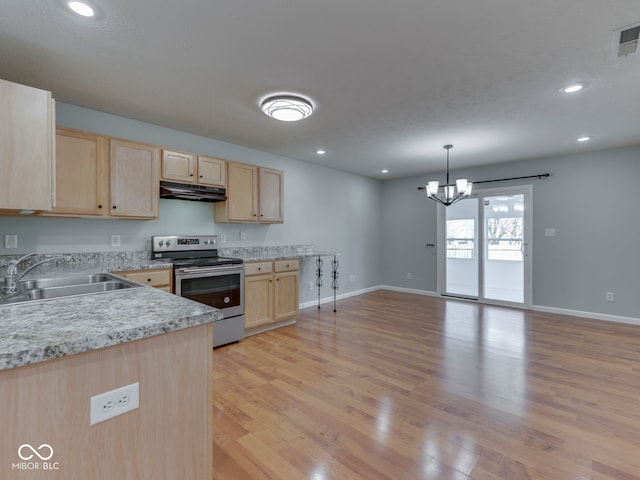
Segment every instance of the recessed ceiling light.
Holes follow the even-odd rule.
[[[86,17],[94,17],[95,13],[94,9],[89,5],[83,2],[77,1],[72,1],[68,3],[69,8],[77,14]]]
[[[327,152],[323,149],[318,149],[317,151],[316,149],[316,154],[319,155],[323,155]]]
[[[382,169],[381,168],[380,173],[385,174],[389,173],[389,169],[388,169],[384,168],[386,169]]]
[[[589,141],[594,137],[590,136],[582,136],[578,138],[577,137],[576,141],[581,142],[585,142]]]
[[[313,107],[310,101],[303,97],[295,95],[275,95],[267,98],[261,103],[261,110],[267,115],[275,119],[282,121],[299,121],[309,116],[313,111]]]
[[[588,86],[588,82],[579,82],[567,85],[566,85],[562,87],[558,90],[559,93],[566,94],[576,93],[582,90]]]

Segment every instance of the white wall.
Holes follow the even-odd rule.
[[[35,251],[40,253],[150,250],[150,236],[173,233],[182,234],[224,234],[227,242],[224,246],[247,246],[313,244],[319,250],[334,250],[344,253],[340,258],[340,294],[374,286],[380,283],[378,258],[379,248],[381,181],[371,179],[215,140],[57,102],[57,125],[214,156],[284,170],[284,225],[214,224],[212,204],[173,200],[160,200],[160,219],[148,221],[128,220],[0,217],[0,239],[7,233],[18,234],[19,246],[17,250],[4,248],[4,242],[0,242],[0,256]],[[317,291],[309,291],[308,284],[315,279],[315,265],[308,259],[302,266],[301,301],[309,301],[317,297]],[[121,247],[110,248],[110,234],[121,234]],[[322,296],[330,296],[328,268],[325,268],[325,285]],[[246,231],[246,240],[239,241],[240,230]],[[355,275],[355,282],[348,282],[349,275]]]
[[[529,183],[533,185],[533,304],[539,306],[640,319],[640,256],[637,249],[640,236],[640,187],[640,147],[628,148],[496,165],[452,172],[454,179],[458,176],[480,181],[550,172],[552,177],[542,180],[504,182],[496,185],[504,186]],[[423,176],[385,181],[382,191],[382,284],[427,291],[437,291],[437,274],[435,249],[426,248],[425,243],[437,243],[436,203],[426,199],[416,188],[425,184],[429,176]],[[605,291],[615,292],[615,302],[605,302]],[[556,228],[556,237],[544,237],[545,228]],[[413,272],[413,280],[406,280],[406,272]]]

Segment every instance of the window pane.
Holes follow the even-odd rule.
[[[447,258],[456,258],[471,259],[475,258],[475,245],[474,241],[475,223],[475,219],[458,219],[454,220],[447,220]]]
[[[487,219],[487,252],[489,260],[522,261],[522,254],[521,250],[523,230],[523,217],[497,217]]]

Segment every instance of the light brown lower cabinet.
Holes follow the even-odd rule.
[[[172,268],[162,268],[160,269],[148,269],[138,270],[122,271],[112,272],[115,274],[134,281],[171,293],[173,293],[173,273]]]
[[[299,305],[299,260],[279,260],[264,262],[245,262],[245,305],[244,309],[245,315],[245,334],[251,334],[281,326],[297,316]]]
[[[0,479],[50,480],[89,479],[93,480],[132,479],[173,480],[178,479],[213,479],[212,358],[213,324],[192,327],[31,365],[0,371],[0,424],[3,430],[0,439]],[[136,382],[139,383],[139,408],[101,423],[90,425],[90,397]],[[44,444],[50,445],[52,456],[45,461],[35,456],[26,460],[24,470],[17,449],[26,442],[37,449]],[[123,310],[123,322],[128,313]],[[45,462],[50,469],[43,471]]]

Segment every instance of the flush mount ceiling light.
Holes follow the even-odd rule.
[[[79,15],[86,17],[94,17],[95,13],[94,9],[86,3],[78,1],[72,1],[67,3],[68,7],[74,12]]]
[[[578,142],[585,142],[589,141],[594,137],[590,136],[582,136],[578,138],[575,140]]]
[[[583,90],[584,89],[588,86],[588,82],[579,82],[567,85],[566,85],[562,87],[557,91],[560,93],[565,94],[569,94],[576,93]]]
[[[380,172],[380,173],[384,174],[388,174],[389,173],[389,169],[383,168],[385,169],[381,169]]]
[[[455,185],[449,183],[449,152],[453,145],[443,145],[443,147],[447,152],[446,183],[441,191],[439,191],[439,181],[429,181],[425,187],[427,197],[445,206],[449,206],[465,197],[468,197],[471,193],[473,184],[466,179],[457,179]]]
[[[323,149],[318,149],[317,151],[316,149],[316,154],[319,155],[323,155],[327,152]]]
[[[313,107],[310,101],[306,98],[294,95],[275,95],[267,98],[262,102],[261,107],[262,111],[268,116],[281,121],[298,121],[310,116],[313,111]]]

